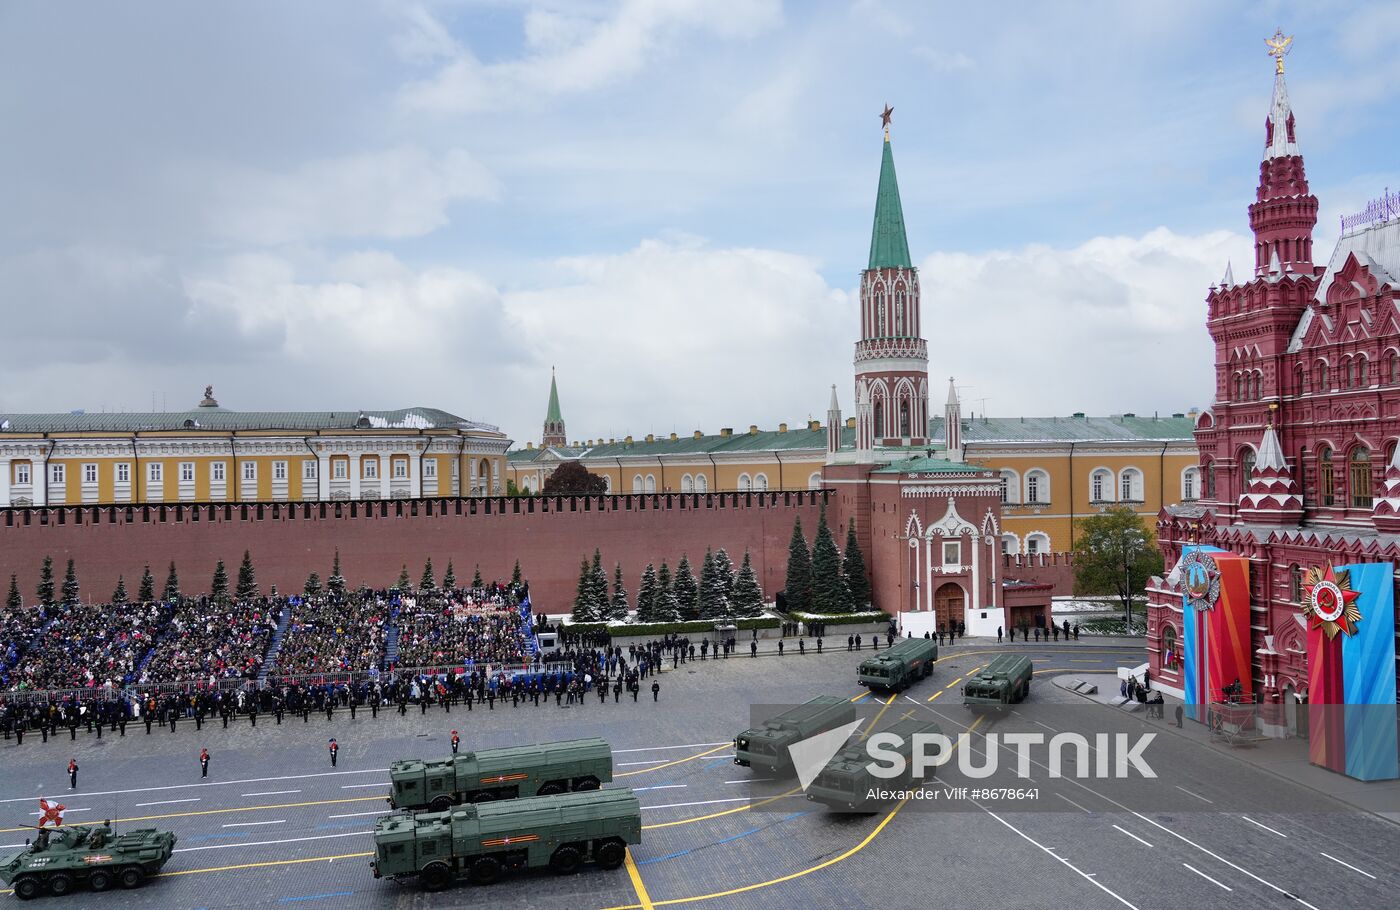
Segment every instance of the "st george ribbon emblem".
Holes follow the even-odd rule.
[[[1214,608],[1219,600],[1221,592],[1221,584],[1219,570],[1212,556],[1199,550],[1194,550],[1185,555],[1179,564],[1180,583],[1188,602],[1197,609],[1209,610]]]
[[[1335,638],[1339,630],[1349,635],[1356,635],[1357,623],[1363,618],[1355,603],[1361,593],[1352,589],[1349,570],[1337,570],[1329,563],[1325,570],[1315,567],[1309,569],[1306,576],[1303,612],[1310,617],[1314,628],[1320,628],[1330,640]]]

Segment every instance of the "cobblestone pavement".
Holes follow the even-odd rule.
[[[732,762],[731,738],[749,724],[750,705],[800,702],[822,692],[852,698],[870,730],[928,711],[950,734],[977,724],[979,734],[1110,729],[1094,708],[1049,682],[1059,672],[1091,673],[1138,661],[1141,651],[1104,642],[1036,646],[970,642],[944,649],[933,676],[894,698],[866,693],[855,682],[855,665],[869,653],[837,651],[690,663],[662,674],[659,702],[645,689],[638,701],[530,706],[397,712],[302,719],[239,721],[231,729],[182,721],[176,733],[130,726],[125,738],[8,742],[0,750],[0,843],[21,845],[41,794],[67,803],[70,821],[118,819],[118,829],[150,824],[173,829],[181,839],[165,873],[138,891],[44,899],[44,906],[143,908],[236,908],[296,906],[350,908],[467,907],[489,898],[504,907],[593,908],[665,906],[854,908],[878,906],[1037,907],[1390,907],[1400,875],[1400,830],[1379,819],[1308,793],[1280,793],[1278,780],[1177,738],[1148,753],[1162,779],[1141,791],[1087,779],[1051,779],[1037,763],[1020,783],[1038,791],[1033,801],[960,799],[954,807],[907,801],[871,815],[833,815],[796,794],[752,810],[749,797],[766,785]],[[527,873],[481,890],[467,885],[436,895],[369,875],[367,831],[384,808],[387,762],[402,757],[447,755],[450,729],[460,730],[464,750],[600,734],[614,746],[616,785],[635,787],[643,807],[643,843],[632,850],[636,873],[590,870],[568,877]],[[979,720],[960,705],[959,683],[997,653],[1014,649],[1033,658],[1037,671],[1029,700],[1005,717]],[[950,765],[929,789],[976,785],[978,781]],[[69,792],[64,768],[72,756],[82,765],[79,790]],[[211,778],[201,782],[197,757],[201,746],[212,752]],[[981,757],[1005,748],[977,739],[965,751]],[[339,763],[332,769],[325,746],[332,735],[341,744]]]

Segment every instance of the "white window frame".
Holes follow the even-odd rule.
[[[1003,532],[1000,538],[1001,542],[1001,551],[1003,555],[1018,555],[1020,552],[1020,541],[1018,536],[1011,532]]]
[[[708,477],[702,473],[697,475],[695,479],[695,492],[700,493],[708,493]]]
[[[123,462],[115,463],[115,482],[119,484],[130,484],[130,463]]]
[[[752,492],[752,480],[749,474],[745,472],[740,474],[737,481],[737,487],[739,492]]]
[[[288,462],[281,460],[273,461],[273,472],[272,479],[275,481],[286,481],[288,476]]]
[[[26,461],[21,463],[16,463],[14,467],[14,483],[17,485],[29,485],[32,481],[31,465]]]
[[[1118,485],[1119,501],[1128,502],[1139,502],[1144,500],[1143,481],[1143,473],[1135,467],[1126,467],[1119,472]]]
[[[823,484],[822,472],[815,472],[808,477],[808,490],[818,490],[822,488]]]
[[[181,483],[193,483],[195,479],[195,466],[193,462],[181,462],[179,465],[179,479]]]
[[[1183,502],[1191,502],[1199,499],[1201,492],[1201,479],[1199,467],[1192,466],[1183,470],[1181,480],[1181,493]]]
[[[768,479],[765,473],[759,471],[754,478],[754,492],[767,492],[769,488],[769,484]]]
[[[639,494],[643,492],[644,486],[643,478],[641,474],[635,474],[632,483],[632,494]]]
[[[210,477],[211,483],[226,483],[226,473],[227,467],[225,462],[221,461],[217,461],[210,464]]]
[[[255,482],[257,479],[257,465],[256,461],[246,460],[242,463],[242,470],[241,479],[245,482]]]
[[[433,457],[429,457],[423,460],[422,469],[424,479],[437,479],[437,459]]]
[[[1117,489],[1117,482],[1114,472],[1106,468],[1100,467],[1092,471],[1090,477],[1090,494],[1091,502],[1110,502],[1115,501]],[[1095,484],[1098,484],[1097,494],[1095,490]]]
[[[332,479],[337,480],[344,480],[348,479],[348,459],[344,458],[336,458],[332,460]]]
[[[303,459],[303,480],[314,480],[318,479],[319,467],[319,463],[317,459]]]
[[[1051,549],[1049,537],[1043,532],[1034,532],[1027,535],[1025,541],[1025,551],[1026,555],[1035,555],[1048,554]]]
[[[82,484],[89,485],[98,483],[98,465],[95,463],[84,463],[82,466]]]
[[[654,475],[648,474],[645,479],[645,492],[648,494],[654,494],[656,491],[656,479]]]
[[[1025,492],[1023,504],[1032,505],[1042,505],[1047,504],[1051,501],[1050,488],[1050,481],[1048,472],[1037,468],[1026,472],[1024,484]]]
[[[54,484],[66,484],[66,466],[61,463],[49,465],[50,471],[50,482]]]
[[[408,459],[403,457],[396,457],[391,459],[391,463],[392,479],[399,480],[404,479],[408,479],[409,473]]]
[[[362,479],[378,480],[379,456],[367,456],[362,459]]]
[[[163,483],[163,462],[149,462],[147,465],[148,483]]]
[[[688,494],[693,492],[694,481],[692,475],[687,473],[681,477],[681,492],[684,494]]]

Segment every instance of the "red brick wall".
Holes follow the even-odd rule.
[[[647,562],[674,564],[687,552],[698,574],[706,548],[726,547],[737,566],[747,548],[768,597],[783,587],[789,535],[796,516],[814,530],[822,493],[802,493],[510,498],[232,506],[88,507],[0,510],[0,585],[15,572],[27,601],[32,597],[44,555],[52,555],[59,582],[67,559],[74,558],[85,600],[106,600],[122,573],[133,597],[144,565],[150,564],[159,591],[170,559],[175,561],[185,593],[207,591],[216,561],[223,558],[233,581],[244,550],[250,550],[262,591],[275,584],[282,593],[299,592],[311,570],[327,578],[338,547],[348,585],[389,586],[405,563],[415,585],[429,556],[439,579],[452,559],[460,583],[468,583],[478,563],[485,580],[508,580],[517,557],[539,612],[567,612],[575,591],[580,560],[600,548],[611,582],[614,563],[621,560],[629,593],[634,597],[641,572]]]
[[[1074,593],[1075,575],[1070,552],[1032,555],[1003,555],[1003,577],[1020,581],[1053,585],[1053,596],[1066,596]]]

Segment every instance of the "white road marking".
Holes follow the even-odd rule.
[[[1225,890],[1232,892],[1232,888],[1215,879],[1187,863],[1181,863],[1184,867]]]
[[[1209,804],[1214,804],[1213,801],[1207,798],[1178,785],[1175,785],[1175,788]]]
[[[262,825],[285,823],[285,819],[281,820],[273,820],[255,821],[228,823],[221,826],[225,828],[234,827]]]
[[[612,750],[614,754],[619,754],[650,751],[658,751],[726,745],[732,744],[732,740],[728,740],[721,742],[711,742],[664,746],[634,748],[628,749],[616,749]]]
[[[1250,823],[1274,834],[1282,838],[1287,838],[1287,835],[1273,828],[1256,821],[1251,818],[1242,815],[1241,818]]]
[[[707,805],[719,803],[742,802],[747,801],[748,797],[730,798],[706,800],[671,804],[666,804],[647,806],[641,806],[641,810],[652,810]]]
[[[85,791],[83,795],[92,796],[118,795],[165,791],[181,789],[226,786],[241,784],[287,780],[304,780],[310,778],[370,773],[387,773],[387,768],[364,769],[315,773],[223,781],[208,781],[190,784],[171,785],[104,791]],[[0,803],[31,802],[39,796],[45,796],[50,799],[63,799],[66,791],[59,791],[53,795],[37,794],[21,797],[0,799]]]
[[[252,797],[291,794],[303,792],[299,789],[289,789],[291,790],[267,791],[262,791],[242,794],[243,797]]]
[[[633,788],[633,792],[640,792],[652,790],[671,789],[685,788],[689,785],[681,784],[675,784],[673,785],[660,785],[645,787]]]
[[[750,778],[748,779],[740,779],[723,781],[724,784],[739,784],[744,783],[767,782],[774,780],[770,778]]]
[[[382,788],[387,786],[386,784],[375,782],[377,783],[346,785],[342,785],[340,789],[350,789],[363,788],[378,787]]]
[[[135,804],[136,808],[160,805],[195,802],[200,801],[200,798],[187,798],[183,799],[177,799]]]
[[[92,811],[91,808],[66,808],[64,814],[67,814]],[[30,816],[39,816],[44,813],[39,812],[30,812]]]
[[[373,815],[382,815],[389,814],[389,810],[385,809],[365,812],[338,814],[329,815],[328,817],[333,819],[338,818],[357,817]]]
[[[661,759],[638,761],[617,763],[619,767],[624,767],[644,765],[657,764],[666,762],[669,759]]]
[[[1057,855],[1050,849],[1036,841],[1014,826],[983,806],[975,800],[971,801],[993,818],[1018,835],[1087,880],[1131,910],[1140,910],[1121,895],[1115,892],[1096,880],[1095,873],[1087,873],[1076,867],[1067,860]]]
[[[1324,852],[1320,852],[1321,855],[1337,863],[1366,876],[1376,881],[1376,876],[1369,873]]]
[[[1147,842],[1138,836],[1114,823],[1113,827],[1147,847],[1151,849],[1153,845]]]
[[[1089,810],[1080,804],[1062,794],[1056,793],[1055,795],[1069,803],[1087,814],[1092,814]]]
[[[216,849],[243,848],[257,846],[312,841],[322,839],[369,835],[373,831],[354,831],[334,834],[311,836],[288,839],[282,839],[259,842],[250,842],[242,841],[234,843],[181,848],[175,848],[174,853],[191,852]]]

